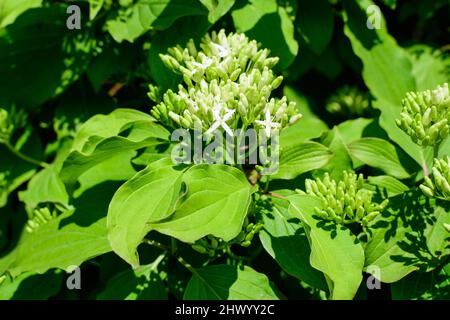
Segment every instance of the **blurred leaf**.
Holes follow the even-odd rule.
[[[16,18],[24,12],[29,9],[38,7],[42,5],[42,0],[0,0],[0,29],[3,28],[9,24],[13,23]]]
[[[49,271],[44,274],[36,274],[32,272],[26,272],[12,280],[8,279],[0,285],[0,300],[46,300],[51,297],[56,295],[59,292],[63,278],[63,274],[61,272]]]
[[[212,24],[216,22],[230,10],[233,6],[235,2],[235,0],[198,0],[209,10],[208,19]]]
[[[160,86],[162,91],[169,89],[176,89],[181,80],[180,76],[167,68],[163,63],[158,54],[166,54],[168,48],[178,45],[184,46],[188,41],[191,38],[198,43],[200,38],[206,33],[211,26],[211,24],[205,16],[188,16],[179,19],[168,29],[156,33],[152,40],[152,42],[148,56],[148,63],[153,80]],[[184,30],[186,31],[180,34],[180,30]]]
[[[248,37],[261,43],[263,47],[270,49],[271,55],[276,56],[280,58],[277,68],[281,70],[286,69],[294,60],[298,52],[298,44],[294,36],[294,27],[293,22],[285,7],[278,6],[276,0],[249,0],[245,5],[232,11],[232,16],[236,30],[239,32],[244,32]]]
[[[22,14],[13,24],[0,31],[0,92],[0,105],[8,106],[15,105],[20,108],[29,108],[38,106],[47,100],[63,92],[64,89],[77,80],[87,67],[93,54],[97,42],[91,38],[89,27],[68,32],[66,24],[67,15],[64,6],[54,6],[31,9]]]
[[[139,0],[129,8],[120,10],[118,16],[107,21],[106,25],[108,30],[112,36],[117,42],[121,42],[125,40],[132,42],[140,36],[152,28],[163,29],[170,27],[175,20],[181,17],[191,15],[207,15],[208,11],[199,1],[195,0]]]
[[[9,194],[15,190],[25,182],[29,180],[36,173],[37,166],[19,158],[2,144],[0,144],[0,152],[1,156],[0,163],[0,208],[6,205]],[[17,145],[13,146],[20,152],[28,156],[38,160],[42,157],[41,143],[39,137],[28,127],[17,141],[20,141],[21,146]]]
[[[271,287],[268,278],[263,274],[257,272],[246,265],[242,270],[236,266],[226,265],[213,265],[196,270],[192,278],[189,282],[184,295],[184,300],[278,300],[277,296]]]
[[[102,8],[104,4],[104,0],[88,0],[90,9],[89,10],[89,16],[90,20],[93,20],[98,14]]]
[[[412,71],[416,81],[416,90],[421,91],[428,90],[449,81],[450,75],[450,55],[447,53],[443,53],[428,46],[424,45],[415,45],[407,49],[411,58],[413,67]]]
[[[381,0],[381,2],[382,2],[391,9],[395,9],[397,4],[397,0]]]
[[[334,23],[333,11],[331,5],[328,0],[319,0],[313,1],[301,0],[298,2],[297,21],[297,29],[305,41],[316,54],[321,54],[328,45],[331,39],[333,33]]]
[[[132,65],[137,58],[138,53],[140,49],[136,44],[125,43],[117,44],[113,42],[103,49],[102,53],[94,58],[87,71],[87,75],[95,90],[98,92],[103,84],[113,75],[131,76],[127,74],[132,69]]]

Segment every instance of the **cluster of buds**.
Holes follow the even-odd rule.
[[[224,251],[226,247],[226,242],[219,238],[210,235],[207,236],[195,242],[191,247],[196,251],[202,254],[207,254],[211,257],[215,256],[217,251]]]
[[[13,130],[13,126],[9,118],[8,111],[5,110],[0,108],[0,143],[4,143],[9,141],[10,137],[11,134]]]
[[[425,182],[419,186],[420,188],[425,195],[429,197],[433,197],[441,199],[450,201],[450,157],[448,155],[443,159],[434,158],[434,165],[432,169],[431,178],[427,176],[424,178]]]
[[[232,242],[240,245],[243,247],[249,247],[255,235],[259,233],[259,231],[263,228],[263,224],[261,223],[250,223],[245,226],[245,227],[241,232]]]
[[[50,211],[49,207],[45,207],[41,208],[38,208],[33,211],[33,216],[28,220],[25,228],[27,232],[31,233],[42,225],[43,225],[54,219],[57,215],[58,214],[56,210]]]
[[[234,129],[252,127],[263,130],[269,138],[272,131],[279,130],[295,122],[301,118],[294,102],[288,102],[286,97],[279,99],[270,97],[272,91],[280,86],[283,78],[275,76],[271,68],[278,62],[278,58],[268,57],[269,53],[267,49],[259,49],[258,43],[250,40],[243,34],[230,34],[226,36],[223,30],[205,36],[200,45],[199,51],[191,39],[184,50],[179,46],[169,49],[168,54],[160,56],[166,66],[175,72],[181,73],[184,80],[184,85],[180,84],[176,93],[169,89],[162,97],[162,101],[158,100],[160,95],[156,87],[150,86],[149,97],[159,103],[150,111],[156,119],[169,126],[175,128],[200,129],[208,134],[218,129],[223,130],[231,135]]]
[[[326,108],[327,111],[333,114],[338,114],[350,116],[362,116],[367,114],[371,109],[369,98],[367,93],[362,92],[358,88],[350,86],[345,86],[337,90],[335,94],[331,96],[327,103]]]
[[[412,92],[407,93],[406,98],[402,100],[403,109],[399,117],[396,121],[397,126],[409,135],[415,143],[421,146],[434,146],[438,145],[448,136],[450,128],[450,97],[448,84],[446,83],[434,89],[416,93]]]
[[[344,171],[342,180],[338,182],[330,178],[327,172],[323,179],[318,178],[314,180],[308,179],[305,181],[306,193],[318,197],[324,201],[324,208],[315,208],[316,214],[323,219],[332,220],[340,224],[347,224],[356,222],[360,222],[362,225],[366,225],[375,218],[385,209],[388,204],[387,198],[381,204],[372,201],[373,192],[364,188],[364,179],[362,174],[356,175],[355,173]]]

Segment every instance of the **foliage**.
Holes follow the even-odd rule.
[[[449,96],[450,58],[448,51],[450,4],[446,1],[432,1],[307,0],[78,0],[70,4],[81,8],[81,29],[68,29],[67,1],[0,0],[0,299],[295,299],[371,299],[377,289],[385,299],[448,299],[450,275],[450,100]],[[86,290],[71,290],[66,283],[75,267],[90,280]],[[227,149],[219,149],[233,133],[244,159]],[[256,146],[247,141],[244,130],[256,129]],[[184,128],[190,145],[179,144],[177,130]],[[369,285],[379,280],[381,290]],[[206,136],[198,138],[196,130],[204,131]],[[256,163],[249,160],[258,155]]]

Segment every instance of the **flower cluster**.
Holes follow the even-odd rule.
[[[317,196],[325,202],[324,208],[315,208],[316,214],[320,217],[325,219],[334,221],[341,224],[347,224],[355,222],[360,222],[364,225],[366,225],[382,212],[388,204],[388,199],[379,204],[372,201],[373,192],[364,188],[364,179],[362,174],[356,175],[355,173],[344,171],[342,180],[338,182],[330,178],[327,172],[323,179],[318,178],[314,180],[308,179],[305,181],[306,189],[306,193],[312,195]]]
[[[269,53],[268,49],[259,49],[258,43],[250,40],[243,34],[231,34],[227,36],[222,29],[219,33],[213,32],[203,38],[198,51],[192,39],[188,42],[187,48],[175,47],[168,50],[168,54],[161,55],[162,60],[168,68],[181,74],[184,80],[184,85],[180,84],[176,93],[168,89],[160,102],[158,90],[150,85],[149,97],[160,103],[152,109],[151,113],[156,119],[169,126],[201,130],[209,134],[218,129],[223,130],[229,134],[235,129],[252,127],[263,130],[269,138],[272,131],[281,129],[295,122],[301,118],[294,102],[288,102],[286,97],[279,99],[270,97],[272,91],[282,83],[282,76],[276,77],[271,69],[279,60],[274,57],[268,57]]]
[[[434,197],[450,201],[450,157],[446,156],[444,159],[440,159],[434,158],[434,165],[432,171],[431,178],[427,176],[424,178],[425,182],[419,186],[424,194],[430,197]]]
[[[358,88],[349,86],[344,86],[338,90],[335,94],[331,96],[327,103],[326,108],[327,111],[333,114],[339,114],[351,116],[362,116],[367,114],[370,110],[370,103],[367,94],[359,90]]]
[[[446,138],[449,133],[450,127],[450,97],[448,84],[446,83],[434,89],[416,93],[412,92],[407,93],[406,98],[402,100],[403,109],[400,115],[400,119],[396,119],[396,124],[411,137],[414,142],[421,146],[434,146],[438,145]]]

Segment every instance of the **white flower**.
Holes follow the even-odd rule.
[[[266,109],[265,116],[265,120],[263,121],[259,120],[255,120],[256,123],[260,125],[265,127],[265,132],[267,137],[270,137],[272,129],[273,128],[277,128],[281,127],[281,124],[274,122],[272,122],[270,111],[269,109]]]
[[[446,83],[443,85],[438,87],[437,89],[433,90],[432,91],[432,103],[435,105],[437,105],[444,101],[449,95],[449,91],[448,84]]]
[[[198,61],[193,61],[193,64],[197,67],[204,71],[213,63],[213,59],[209,58],[210,57],[205,57],[201,63],[197,62]]]
[[[218,50],[218,53],[219,57],[223,58],[229,56],[231,52],[229,48],[226,47],[213,42],[212,41],[212,45]]]
[[[206,132],[207,136],[213,132],[220,127],[222,127],[230,136],[234,135],[231,129],[227,124],[226,121],[227,121],[231,118],[235,111],[234,109],[230,109],[224,108],[222,103],[215,103],[215,106],[213,110],[212,110],[215,122],[211,125],[211,126]],[[220,114],[223,109],[226,111],[222,118]]]

